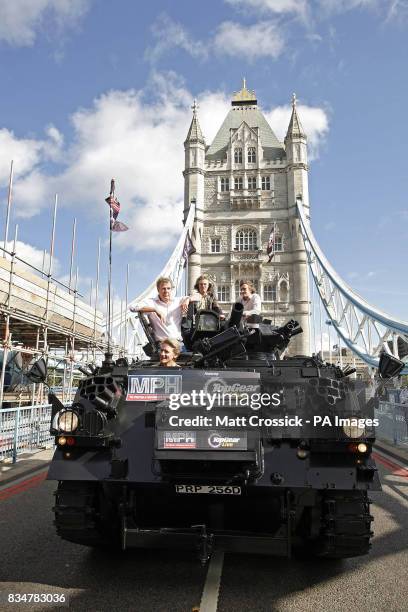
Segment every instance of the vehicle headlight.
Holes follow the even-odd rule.
[[[71,433],[77,429],[79,424],[79,420],[78,416],[76,412],[68,409],[59,413],[57,424],[57,428],[62,431],[67,433]]]
[[[360,438],[365,433],[365,429],[364,427],[360,427],[356,425],[346,425],[344,426],[343,427],[343,431],[346,436],[353,439]]]

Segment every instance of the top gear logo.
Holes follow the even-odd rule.
[[[206,394],[223,393],[221,394],[232,393],[238,394],[247,393],[253,393],[257,392],[258,388],[258,384],[244,384],[236,382],[229,384],[221,378],[214,378],[209,379],[205,384],[203,389]]]

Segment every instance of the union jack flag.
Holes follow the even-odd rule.
[[[266,251],[269,258],[268,259],[268,263],[270,263],[274,256],[275,252],[275,244],[276,228],[276,224],[274,223],[271,230],[269,237]]]
[[[111,210],[111,214],[110,227],[111,230],[117,232],[127,231],[129,229],[127,225],[117,220],[120,210],[121,206],[119,202],[115,196],[115,179],[111,179],[110,194],[105,200],[109,206]]]
[[[115,220],[117,218],[120,211],[120,207],[121,207],[120,203],[115,196],[111,193],[105,200],[106,202],[110,207],[112,211],[112,215]]]
[[[184,266],[185,266],[188,259],[189,255],[195,252],[196,250],[194,247],[190,237],[189,232],[187,232],[185,241],[183,249],[182,256],[184,260]]]
[[[111,227],[112,231],[119,232],[127,231],[129,228],[127,225],[119,221],[111,219]]]

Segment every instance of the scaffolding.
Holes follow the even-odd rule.
[[[92,282],[89,304],[78,291],[78,267],[74,270],[76,242],[76,218],[73,222],[69,280],[68,286],[56,278],[53,273],[58,196],[55,196],[49,254],[44,250],[41,270],[17,254],[18,225],[15,226],[14,240],[8,244],[8,235],[12,202],[13,166],[11,161],[10,175],[3,246],[0,246],[0,354],[2,358],[0,376],[0,407],[44,403],[44,390],[41,384],[15,390],[8,390],[5,380],[10,357],[19,354],[23,369],[36,357],[45,357],[50,367],[48,383],[59,388],[62,401],[71,400],[74,384],[78,377],[78,365],[89,363],[98,363],[106,349],[106,336],[104,332],[104,316],[98,308],[100,269],[100,239],[98,243],[96,278],[96,283]],[[56,380],[62,384],[56,385]]]
[[[78,271],[72,287],[65,285],[53,277],[51,269],[45,272],[18,257],[16,253],[16,236],[11,251],[0,247],[0,281],[0,332],[2,355],[2,364],[0,378],[0,407],[3,401],[40,403],[44,401],[42,385],[34,386],[30,392],[4,392],[5,374],[10,353],[20,353],[25,366],[35,356],[47,358],[54,370],[51,374],[55,382],[56,373],[63,363],[62,398],[66,400],[65,388],[72,389],[76,364],[96,362],[99,356],[104,352],[106,343],[102,333],[103,327],[103,315],[98,309],[82,300],[77,288]]]

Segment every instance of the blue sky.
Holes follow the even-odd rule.
[[[401,318],[408,320],[406,275],[408,215],[407,155],[408,129],[405,106],[408,95],[407,46],[408,0],[215,0],[210,3],[156,0],[152,2],[79,0],[0,0],[0,198],[2,228],[4,224],[10,159],[14,159],[15,179],[10,239],[18,222],[21,253],[40,264],[43,249],[49,247],[53,193],[60,194],[57,227],[56,269],[62,279],[68,274],[72,219],[78,217],[78,258],[81,290],[86,293],[95,274],[97,237],[106,244],[108,211],[104,201],[112,175],[117,179],[117,193],[122,205],[121,218],[132,230],[115,238],[115,291],[123,298],[126,263],[131,265],[130,296],[144,289],[165,262],[180,230],[183,190],[183,142],[190,123],[192,98],[198,97],[200,122],[208,145],[228,110],[230,98],[244,75],[280,139],[286,131],[292,91],[298,95],[300,118],[308,134],[311,152],[310,191],[313,230],[325,254],[341,276],[369,302]],[[106,251],[104,247],[102,277],[106,284]]]

